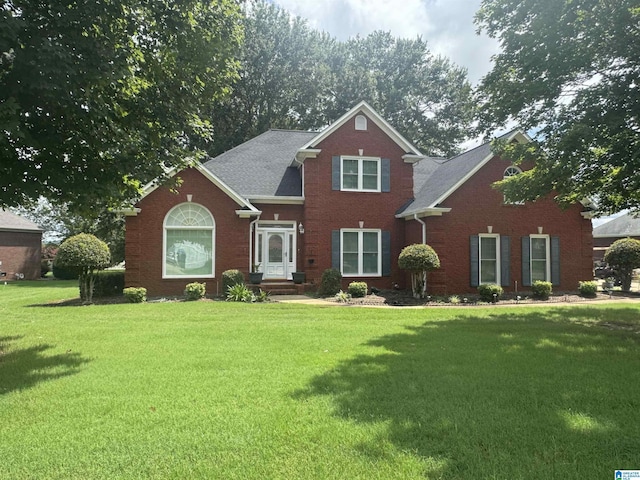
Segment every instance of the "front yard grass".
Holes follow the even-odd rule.
[[[453,479],[484,478],[561,479],[612,478],[615,469],[640,469],[640,304],[545,307],[387,309],[203,302],[50,307],[44,304],[78,295],[74,282],[43,281],[0,285],[0,478],[15,479],[221,478],[228,479],[404,478]]]

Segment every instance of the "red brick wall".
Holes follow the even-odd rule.
[[[424,218],[427,224],[427,242],[438,252],[442,268],[429,274],[428,281],[430,294],[443,294],[472,293],[478,290],[470,285],[470,236],[488,232],[487,226],[493,226],[493,233],[511,236],[511,286],[504,289],[513,290],[517,280],[520,291],[529,287],[522,287],[521,258],[521,237],[538,233],[538,226],[543,227],[543,234],[560,237],[560,286],[554,286],[554,291],[577,291],[579,281],[592,279],[592,257],[593,245],[591,221],[582,217],[580,213],[583,209],[579,204],[564,210],[560,209],[550,196],[536,202],[523,205],[504,205],[502,193],[490,187],[492,183],[502,178],[503,173],[509,163],[496,157],[478,171],[474,176],[443,202],[442,206],[452,208],[451,212],[439,217]],[[420,241],[412,230],[410,241]]]
[[[364,221],[364,228],[380,229],[391,232],[391,257],[395,260],[405,243],[404,230],[404,220],[395,219],[395,212],[413,196],[412,165],[404,162],[401,157],[406,153],[369,119],[367,131],[356,131],[353,117],[315,147],[323,150],[317,158],[305,160],[304,169],[305,195],[304,222],[305,228],[303,253],[306,259],[307,280],[319,282],[323,271],[331,266],[331,232],[343,228],[359,228],[359,221]],[[386,193],[344,192],[332,190],[332,156],[359,155],[359,149],[363,149],[363,155],[390,159],[391,191]],[[361,280],[379,288],[391,288],[394,282],[402,281],[404,275],[397,270],[396,262],[392,260],[392,272],[390,277],[344,278],[343,283],[344,288],[352,280]]]
[[[0,272],[6,272],[6,276],[0,277],[0,281],[16,280],[16,273],[24,274],[24,279],[38,279],[41,275],[41,248],[42,234],[39,232],[20,232],[0,231],[0,261],[3,263],[0,266]]]
[[[127,218],[125,251],[126,255],[126,268],[125,285],[146,287],[149,295],[181,295],[186,284],[195,281],[207,282],[207,293],[216,293],[222,290],[222,272],[228,269],[237,268],[247,273],[249,269],[249,225],[252,219],[240,219],[234,212],[241,207],[194,168],[179,173],[183,181],[176,194],[165,187],[158,188],[139,202],[137,206],[142,210],[138,215]],[[163,221],[169,210],[179,204],[187,201],[187,194],[193,195],[192,201],[205,207],[211,212],[215,221],[215,278],[162,279],[162,269]]]

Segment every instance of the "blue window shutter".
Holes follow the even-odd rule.
[[[550,250],[551,262],[551,280],[552,284],[557,286],[560,285],[560,241],[559,237],[555,236],[551,238]]]
[[[479,235],[471,235],[470,238],[470,285],[473,287],[477,287],[479,284]]]
[[[511,281],[510,278],[510,236],[501,236],[500,239],[501,250],[500,254],[501,272],[501,286],[510,286]]]
[[[531,286],[530,258],[530,239],[527,235],[527,237],[522,237],[522,286]]]
[[[390,159],[384,158],[381,161],[381,192],[390,192]]]
[[[332,156],[332,190],[341,190],[341,156]]]
[[[391,276],[391,235],[390,231],[382,231],[381,234],[382,265],[382,276]]]
[[[340,270],[340,260],[341,256],[340,247],[340,230],[332,230],[332,241],[331,243],[332,247],[331,253],[332,261],[332,268]]]

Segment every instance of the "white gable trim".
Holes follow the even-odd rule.
[[[416,211],[409,211],[405,212],[395,215],[396,218],[403,218],[408,221],[412,220],[416,220],[416,218],[422,218],[432,216],[441,216],[445,213],[449,213],[451,210],[451,208],[437,207],[431,207]]]
[[[492,152],[480,162],[453,186],[430,205],[433,207],[440,204],[471,178],[474,175],[496,155]],[[517,130],[506,138],[506,142],[517,141],[520,143],[527,143],[532,141],[530,137],[521,131]]]
[[[204,167],[201,163],[197,162],[193,167],[199,171],[204,176],[226,194],[240,206],[244,209],[243,212],[248,212],[259,213],[259,210],[246,199],[241,196],[214,174]],[[161,186],[156,180],[146,185],[143,189],[141,199],[145,198],[147,196]],[[181,171],[174,168],[168,174],[169,178],[173,177]]]
[[[312,150],[323,140],[333,133],[350,119],[361,113],[365,115],[372,121],[399,146],[407,153],[410,153],[418,157],[424,157],[416,147],[407,140],[400,134],[385,120],[366,102],[362,101],[346,113],[336,121],[321,132],[299,150],[300,152]]]

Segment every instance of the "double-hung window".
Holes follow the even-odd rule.
[[[479,284],[491,283],[500,284],[500,236],[493,234],[479,234]]]
[[[341,190],[350,191],[381,192],[381,175],[380,158],[370,157],[351,157],[343,156],[341,159]]]
[[[344,276],[381,276],[381,230],[343,229],[341,232],[341,271]]]
[[[550,269],[550,254],[549,235],[530,235],[530,261],[531,283],[539,280],[544,281],[550,281],[551,276]]]
[[[503,179],[505,179],[516,176],[522,173],[522,171],[518,166],[511,165],[504,170]],[[513,205],[524,205],[524,202],[521,201],[511,202],[507,200],[506,195],[503,199],[504,204]]]

